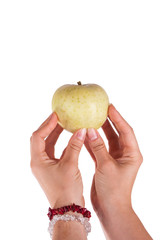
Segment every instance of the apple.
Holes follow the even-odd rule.
[[[71,84],[67,84],[60,87],[56,90],[53,96],[52,101],[52,111],[56,113],[58,117],[58,122],[63,128],[72,133],[81,128],[93,128],[97,129],[101,127],[107,118],[108,112],[109,101],[108,96],[104,89],[100,86],[96,84],[81,84],[81,82],[78,82],[78,85]]]

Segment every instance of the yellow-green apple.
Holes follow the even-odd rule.
[[[57,89],[54,94],[52,100],[52,111],[56,113],[58,117],[58,123],[65,129],[73,133],[77,130],[81,128],[95,128],[97,129],[101,127],[107,118],[109,101],[108,96],[104,89],[100,86],[96,84],[81,84],[81,82],[78,82],[78,85],[68,84],[62,86]]]

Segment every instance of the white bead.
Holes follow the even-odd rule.
[[[90,231],[91,233],[91,223],[90,225],[89,220],[88,218],[77,215],[78,216],[70,214],[69,214],[66,214],[62,215],[57,215],[53,216],[53,218],[49,223],[48,231],[50,234],[51,240],[53,236],[53,229],[56,222],[60,220],[67,221],[75,221],[79,222],[83,225],[84,225],[87,236]]]

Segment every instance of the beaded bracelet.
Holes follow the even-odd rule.
[[[89,222],[89,220],[91,216],[91,212],[87,210],[87,209],[73,203],[72,205],[65,206],[60,208],[54,209],[49,208],[48,210],[48,214],[47,214],[50,220],[50,221],[49,225],[48,230],[52,239],[53,233],[53,228],[55,224],[58,220],[71,221],[73,221],[74,220],[79,222],[84,225],[86,233],[88,234],[91,230],[91,226]],[[70,212],[70,215],[66,214],[66,213],[70,211],[79,213],[83,216],[72,214]]]
[[[62,215],[67,212],[69,211],[78,212],[76,213],[81,213],[83,216],[84,217],[90,218],[91,216],[91,212],[87,210],[88,209],[82,207],[78,205],[75,205],[74,203],[71,205],[65,206],[60,208],[54,209],[49,208],[48,210],[48,214],[47,214],[50,220],[52,220],[53,216],[58,214]]]
[[[89,218],[85,217],[72,215],[65,214],[63,215],[57,215],[53,216],[53,217],[49,224],[48,231],[50,234],[51,240],[53,237],[53,228],[56,222],[60,220],[67,221],[77,221],[81,223],[83,225],[84,225],[87,236],[90,231],[91,233],[91,224],[89,222]]]

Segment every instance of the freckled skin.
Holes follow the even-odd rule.
[[[81,128],[90,128],[92,127],[97,129],[101,127],[107,118],[109,101],[108,96],[104,89],[100,86],[96,84],[92,84],[76,85],[66,84],[68,85],[64,85],[57,89],[53,96],[52,101],[52,111],[56,112],[59,119],[58,123],[64,128],[72,133]]]

